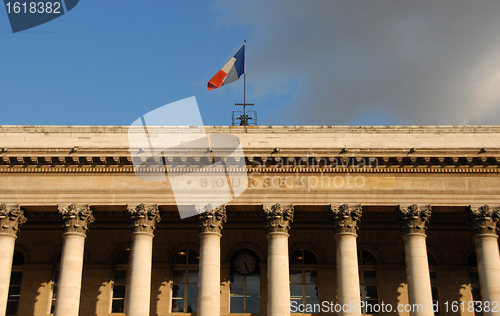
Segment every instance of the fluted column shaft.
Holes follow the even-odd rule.
[[[266,225],[266,229],[268,242],[268,254],[267,259],[268,271],[267,275],[268,281],[268,291],[267,316],[290,316],[290,291],[288,241],[288,232],[293,219],[293,205],[285,205],[275,204],[273,205],[263,205],[263,219]]]
[[[427,251],[426,244],[425,225],[429,220],[431,214],[431,210],[430,206],[422,206],[412,205],[407,207],[399,206],[397,216],[398,221],[402,227],[405,250],[406,273],[407,277],[409,300],[410,305],[416,304],[422,308],[411,308],[410,316],[433,316],[432,304],[433,304]]]
[[[73,204],[66,207],[59,207],[59,212],[62,218],[64,232],[59,277],[57,291],[57,296],[54,316],[78,316],[79,312],[84,253],[84,246],[88,225],[94,221],[91,210],[88,205],[77,205]]]
[[[197,316],[215,316],[220,315],[220,282],[221,258],[220,241],[223,222],[226,222],[226,210],[224,205],[213,208],[211,204],[201,206],[196,206],[196,210],[198,214],[197,220],[199,224],[200,240],[200,251],[199,272]]]
[[[0,207],[0,315],[5,315],[7,303],[12,267],[13,256],[15,245],[15,241],[17,237],[17,232],[20,225],[26,221],[23,211],[19,207],[18,205],[8,205],[2,204]]]
[[[478,208],[470,207],[468,213],[468,221],[475,235],[474,239],[477,259],[482,301],[491,303],[496,302],[500,303],[500,256],[498,247],[497,224],[500,217],[500,213],[499,209],[491,209],[487,204]],[[496,315],[497,313],[483,311],[484,316]]]
[[[159,211],[156,205],[150,205],[140,204],[136,206],[127,206],[127,208],[131,224],[132,234],[132,240],[130,253],[129,278],[125,310],[126,316],[150,316],[151,277],[152,269],[152,261],[153,233],[157,223],[160,221]]]
[[[359,273],[357,253],[357,225],[362,215],[361,206],[351,206],[346,204],[338,206],[330,206],[329,221],[332,223],[335,234],[336,246],[337,277],[337,289],[339,304],[343,307],[339,313],[342,316],[348,316],[361,315],[361,309],[358,308],[360,299],[360,290]]]

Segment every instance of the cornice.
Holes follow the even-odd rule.
[[[466,157],[470,158],[489,157],[495,157],[500,158],[500,148],[497,143],[495,147],[416,147],[412,146],[388,147],[349,147],[348,145],[340,147],[331,146],[297,147],[290,146],[277,148],[273,147],[258,147],[252,144],[243,147],[246,157],[251,160],[282,159],[298,159],[302,158],[317,159],[324,158],[328,159],[351,158],[379,158],[422,159],[438,157],[445,158],[457,158]],[[69,158],[82,158],[86,159],[97,158],[120,157],[130,161],[130,150],[135,156],[142,157],[151,156],[151,150],[145,148],[113,147],[109,146],[95,147],[76,146],[72,147],[39,147],[35,145],[27,147],[6,147],[0,143],[0,157],[14,157]],[[173,149],[165,150],[168,157],[189,157],[191,153],[199,155],[200,149],[194,148],[183,148],[182,151]]]
[[[246,171],[252,173],[498,173],[500,169],[500,148],[338,148],[316,147],[312,149],[303,147],[271,148],[245,147],[245,159]],[[199,157],[199,149],[187,150],[164,153],[165,157],[157,157],[151,152],[143,148],[132,149],[134,159],[128,147],[87,147],[55,148],[9,148],[0,146],[0,173],[134,173],[134,166],[140,166],[140,172],[151,173],[159,172],[188,173],[200,172],[200,166],[205,169],[216,161],[223,161],[230,171],[241,172],[239,159],[231,157],[213,157],[209,152]],[[124,127],[96,127],[102,133],[109,132],[115,128],[119,129]],[[481,131],[500,130],[500,126],[476,128]],[[54,127],[22,127],[28,129],[32,128],[49,129]],[[61,128],[65,131],[80,127]],[[216,173],[225,170],[211,169]],[[88,127],[90,131],[94,131],[94,127]],[[0,133],[4,127],[0,127]],[[378,128],[374,130],[386,130]]]
[[[222,173],[229,172],[240,173],[244,172],[256,174],[261,174],[314,173],[318,174],[325,173],[422,173],[493,173],[495,174],[500,172],[500,168],[495,165],[491,166],[475,166],[471,167],[461,166],[414,166],[410,167],[392,166],[382,166],[367,168],[344,168],[312,167],[307,168],[301,167],[292,168],[284,167],[266,167],[256,168],[248,167],[245,169],[238,168],[218,169],[212,169],[212,173]],[[128,165],[122,166],[114,165],[102,166],[53,165],[51,166],[29,165],[0,165],[0,173],[31,173],[35,174],[40,173],[101,173],[124,174],[134,174],[134,167]],[[206,174],[208,170],[192,167],[151,167],[140,169],[140,173],[202,173]]]
[[[348,132],[352,133],[357,132],[361,133],[372,132],[382,132],[407,133],[411,132],[426,133],[453,133],[468,132],[481,133],[500,132],[500,126],[496,125],[486,125],[448,126],[444,125],[442,126],[245,126],[204,126],[205,132],[221,132],[244,133],[286,133],[293,132],[297,133],[304,132]],[[42,133],[74,133],[78,132],[87,133],[127,133],[130,126],[76,126],[36,125],[0,125],[0,133],[17,133],[21,132]],[[184,131],[194,129],[189,126],[148,126],[148,128],[155,128],[165,130],[180,130]]]

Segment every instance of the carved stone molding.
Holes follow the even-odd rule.
[[[68,206],[57,206],[63,222],[63,228],[64,232],[73,232],[77,233],[86,234],[89,224],[95,221],[90,208],[89,205],[82,205],[72,204]]]
[[[468,223],[471,227],[475,235],[489,234],[496,235],[498,230],[497,224],[500,220],[500,212],[499,208],[492,209],[489,205],[486,205],[475,208],[476,207],[469,206],[466,219]]]
[[[23,210],[21,210],[19,205],[10,205],[0,204],[0,233],[9,234],[16,236],[20,225],[26,222],[26,218],[24,214]]]
[[[429,205],[419,206],[414,204],[406,207],[399,205],[397,212],[397,221],[401,226],[401,230],[404,235],[409,234],[417,233],[421,234],[425,234],[425,230],[428,228],[425,225],[427,224],[431,215],[431,206]]]
[[[288,233],[290,225],[293,221],[294,213],[294,208],[292,204],[282,205],[278,203],[276,204],[264,204],[262,211],[263,216],[263,220],[266,225],[266,232],[269,233],[279,232]]]
[[[204,233],[211,232],[220,234],[223,228],[222,225],[226,222],[227,218],[226,209],[225,205],[221,205],[217,207],[213,207],[212,204],[201,205],[196,205],[195,208],[198,214],[197,218],[197,222],[199,225],[199,232]]]
[[[334,148],[313,153],[303,149],[285,150],[280,150],[278,155],[272,154],[273,148],[246,152],[245,166],[231,160],[230,164],[236,163],[239,170],[255,173],[331,173],[335,174],[354,173],[465,173],[491,173],[496,174],[500,173],[500,150],[488,149],[488,153],[478,157],[478,150],[474,149],[445,149],[418,149],[418,155],[414,153],[409,156],[402,154],[402,148],[396,149],[381,148],[356,151],[356,154],[337,157],[342,148]],[[0,159],[0,173],[46,173],[55,174],[90,173],[104,173],[108,174],[119,173],[129,173],[133,174],[139,170],[146,173],[183,173],[200,172],[200,167],[204,167],[210,164],[209,160],[189,155],[182,155],[178,157],[181,164],[176,163],[171,159],[164,160],[141,159],[144,166],[134,169],[133,160],[120,149],[107,148],[96,151],[80,148],[75,152],[75,148],[68,148],[66,153],[61,155],[61,149],[47,153],[47,148],[42,151],[32,148],[24,149],[9,149]],[[215,160],[223,158],[217,156]]]
[[[157,224],[161,219],[159,213],[158,206],[155,204],[142,204],[136,205],[127,205],[127,209],[131,226],[131,230],[135,233],[140,232],[153,234]]]
[[[334,226],[333,229],[336,234],[347,233],[351,233],[356,234],[358,227],[357,225],[360,221],[362,214],[362,205],[352,205],[344,204],[339,206],[330,205],[329,216],[329,222]]]

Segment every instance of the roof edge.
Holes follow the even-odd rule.
[[[205,131],[213,133],[221,132],[230,133],[287,133],[291,132],[300,133],[340,133],[344,132],[353,133],[462,133],[466,132],[487,133],[500,133],[500,125],[437,125],[435,126],[205,126]],[[101,126],[79,125],[0,125],[0,133],[72,133],[76,132],[83,133],[127,133],[130,126]],[[150,126],[150,128],[169,130],[188,130],[198,128],[195,126]]]

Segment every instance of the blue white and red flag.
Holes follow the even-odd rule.
[[[240,76],[245,73],[245,44],[239,50],[220,71],[215,74],[210,80],[207,85],[209,91],[220,87],[226,85],[239,79]]]

